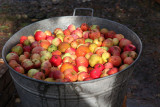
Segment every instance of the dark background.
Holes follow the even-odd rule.
[[[74,8],[80,8],[78,7],[89,8],[94,8],[94,16],[111,20],[118,22],[125,25],[138,34],[138,35],[142,41],[143,45],[143,51],[139,61],[131,78],[130,78],[127,95],[127,104],[131,107],[160,107],[160,48],[160,4],[154,0],[87,0],[30,0],[0,0],[0,51],[2,51],[3,45],[12,35],[23,27],[37,21],[48,18],[52,17],[61,16],[72,16]],[[81,11],[77,11],[77,15],[81,15],[90,16],[90,12],[86,11],[87,12]]]

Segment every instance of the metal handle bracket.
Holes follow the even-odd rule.
[[[94,9],[90,8],[75,8],[73,14],[74,17],[76,13],[76,10],[91,10],[92,12],[91,16],[93,17],[93,15]]]

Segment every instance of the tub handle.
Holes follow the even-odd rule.
[[[74,17],[76,13],[76,10],[91,10],[92,11],[91,15],[93,18],[93,15],[94,9],[90,8],[75,8],[73,14]]]

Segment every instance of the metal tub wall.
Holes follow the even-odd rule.
[[[139,57],[142,50],[142,45],[140,40],[138,36],[132,31],[123,25],[109,20],[95,17],[81,16],[64,16],[62,17],[56,17],[48,19],[43,20],[32,24],[25,27],[16,33],[8,40],[3,49],[2,54],[4,60],[10,69],[10,73],[15,84],[17,90],[22,102],[23,107],[76,107],[74,106],[81,107],[121,107],[124,97],[126,93],[127,84],[128,80],[132,74],[135,64]],[[53,31],[56,28],[60,28],[65,29],[68,25],[73,24],[77,27],[78,27],[84,22],[90,24],[88,25],[95,24],[99,25],[101,28],[105,27],[109,29],[109,30],[113,30],[117,33],[121,33],[121,34],[125,35],[125,37],[129,39],[135,44],[137,48],[137,52],[139,53],[138,57],[133,64],[132,64],[126,69],[110,76],[89,81],[82,82],[64,83],[59,83],[47,82],[33,79],[26,76],[18,73],[11,68],[7,63],[5,59],[5,57],[10,50],[12,46],[14,46],[17,42],[18,44],[19,38],[23,35],[28,35],[33,34],[38,29],[43,30],[41,31],[49,30]]]

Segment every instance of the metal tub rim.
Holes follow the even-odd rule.
[[[128,72],[127,69],[135,65],[136,63],[139,59],[142,52],[142,43],[138,35],[126,26],[115,21],[110,20],[102,18],[90,16],[61,16],[57,17],[54,17],[46,19],[41,20],[30,24],[24,27],[20,30],[13,34],[13,37],[16,33],[21,32],[21,30],[26,28],[36,23],[37,23],[47,20],[55,18],[65,17],[63,18],[72,17],[83,17],[92,18],[90,19],[94,18],[103,20],[110,21],[112,23],[114,23],[122,26],[126,29],[131,32],[137,37],[140,44],[140,50],[139,50],[137,58],[135,59],[133,63],[126,68],[114,74],[101,78],[91,80],[87,81],[70,82],[49,82],[41,80],[34,79],[29,77],[17,72],[12,68],[9,66],[7,62],[5,57],[7,56],[4,55],[4,51],[6,47],[6,45],[12,37],[6,42],[2,50],[2,57],[5,63],[9,68],[11,70],[21,76],[32,81],[35,81],[46,84],[52,84],[61,85],[66,84],[64,85],[78,84],[91,83],[97,81],[99,81],[105,79],[110,78],[117,75],[122,72]]]

